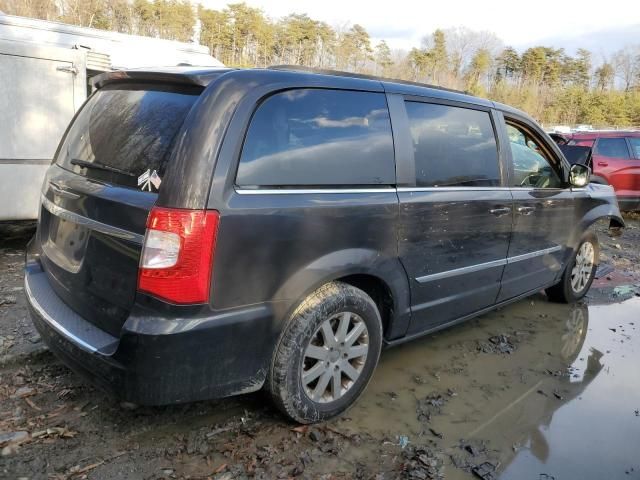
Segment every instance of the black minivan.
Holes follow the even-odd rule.
[[[96,78],[95,90],[67,129],[43,184],[38,228],[27,252],[25,286],[33,320],[49,347],[66,363],[131,403],[160,405],[234,395],[266,388],[282,411],[297,422],[313,422],[336,416],[352,404],[368,384],[382,349],[443,328],[544,289],[552,300],[574,301],[586,295],[598,264],[598,241],[588,227],[605,216],[616,226],[624,226],[612,188],[589,183],[589,169],[582,165],[570,166],[554,142],[526,114],[509,107],[454,91],[372,77],[281,67],[265,69],[201,69],[185,67],[161,70],[108,72]]]

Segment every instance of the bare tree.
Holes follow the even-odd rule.
[[[615,74],[615,78],[621,82],[624,91],[629,91],[640,79],[640,45],[636,45],[632,46],[628,46],[616,52],[612,58],[612,64]]]
[[[486,50],[491,56],[496,56],[502,48],[503,43],[494,33],[487,31],[475,31],[463,26],[460,26],[444,30],[447,47],[450,56],[451,68],[454,77],[459,77],[462,72],[467,68],[478,50]]]

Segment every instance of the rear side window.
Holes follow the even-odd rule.
[[[596,146],[596,152],[597,154],[609,157],[626,159],[629,158],[629,154],[625,138],[598,138]]]
[[[157,190],[153,183],[142,181],[139,186],[138,178],[147,171],[151,173],[155,170],[160,179],[164,174],[175,138],[198,95],[190,91],[169,91],[135,88],[98,90],[82,108],[64,140],[57,158],[57,163],[62,167],[91,178],[129,187]]]
[[[627,140],[629,140],[631,147],[631,148],[636,159],[640,159],[640,138],[635,137],[631,137]]]
[[[413,141],[416,173],[416,184],[421,187],[448,186],[499,186],[500,180],[497,145],[489,113],[482,111],[444,105],[413,102],[405,102]]]
[[[264,101],[256,110],[246,136],[237,173],[236,185],[248,187],[322,186],[395,184],[395,169],[391,128],[389,115],[384,94],[376,93],[314,89],[299,89],[276,94]]]

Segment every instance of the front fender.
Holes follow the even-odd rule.
[[[584,232],[597,221],[604,218],[610,218],[610,227],[625,228],[625,223],[620,212],[616,196],[613,187],[606,185],[591,183],[585,188],[586,198],[581,200],[581,204],[578,210],[580,217],[572,232],[569,242],[571,248],[575,249]]]
[[[387,257],[374,250],[353,248],[335,251],[316,259],[299,270],[286,281],[278,290],[274,298],[287,301],[274,303],[279,311],[274,311],[276,318],[288,319],[302,299],[306,298],[310,294],[324,284],[351,275],[359,274],[369,275],[376,278],[386,285],[393,298],[392,318],[389,319],[387,334],[389,338],[404,334],[409,323],[410,311],[409,285],[405,271],[397,257]]]

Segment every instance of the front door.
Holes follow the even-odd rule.
[[[512,201],[509,189],[505,189],[491,110],[460,104],[433,103],[412,97],[403,102],[406,126],[411,138],[406,138],[412,165],[412,185],[398,188],[400,204],[399,255],[409,278],[411,289],[412,318],[408,334],[414,334],[460,318],[493,304],[498,294],[512,227]]]
[[[574,224],[574,195],[569,187],[564,184],[560,160],[533,125],[506,117],[506,133],[513,166],[510,178],[510,184],[514,202],[514,226],[498,301],[507,300],[527,292],[547,286],[557,278],[562,270],[567,246]]]

